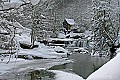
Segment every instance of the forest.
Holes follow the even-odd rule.
[[[58,80],[114,80],[120,80],[119,70],[118,70],[120,66],[119,62],[120,32],[120,0],[0,0],[0,67],[1,65],[0,74],[0,79],[3,80]],[[70,76],[68,79],[66,75]]]

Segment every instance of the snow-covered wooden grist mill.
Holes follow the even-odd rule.
[[[74,19],[68,19],[66,17],[63,23],[63,26],[65,29],[66,30],[65,33],[66,34],[72,29],[75,24],[75,23]],[[66,33],[66,31],[67,31],[67,32]]]

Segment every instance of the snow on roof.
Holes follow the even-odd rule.
[[[40,0],[31,0],[32,5],[34,5],[38,4]]]
[[[66,20],[68,24],[72,25],[76,24],[75,23],[74,19],[64,19]]]

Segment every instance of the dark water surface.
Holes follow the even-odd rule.
[[[84,78],[85,79],[93,72],[99,68],[105,63],[109,60],[108,59],[104,57],[91,57],[91,56],[87,54],[74,53],[68,57],[70,58],[68,59],[71,59],[75,62],[63,64],[61,65],[57,65],[50,68],[50,70],[60,70],[68,72],[74,73]],[[29,71],[25,73],[22,73],[18,75],[16,75],[15,80],[55,80],[55,74],[46,70],[40,70],[42,71],[35,70],[31,70],[33,71]],[[8,79],[11,80],[13,79]]]
[[[69,59],[73,59],[75,61],[72,63],[62,65],[58,65],[51,68],[53,70],[61,70],[71,72],[76,74],[79,75],[85,79],[93,72],[99,68],[105,63],[109,60],[108,59],[104,57],[99,58],[101,57],[92,57],[89,55],[85,54],[73,53],[70,57],[69,55]]]

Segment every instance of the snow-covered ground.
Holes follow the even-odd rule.
[[[44,58],[58,58],[67,57],[67,55],[68,51],[63,48],[59,47],[56,47],[55,49],[48,46],[45,46],[45,45],[38,42],[35,42],[36,45],[40,45],[39,46],[38,48],[30,49],[23,49],[19,47],[20,49],[19,48],[19,53],[16,54],[20,55],[24,54],[32,56],[36,56]],[[15,35],[15,39],[19,44],[19,42],[26,43],[30,44],[31,37],[30,36],[31,30],[27,28],[25,28],[17,22],[15,22],[14,25],[17,26],[17,31],[15,32],[22,33],[20,35],[18,34]],[[63,51],[65,53],[60,53],[56,52],[59,50],[58,49]]]
[[[18,8],[22,3],[22,2],[18,0],[17,1],[13,0],[15,1],[12,0],[11,2],[3,2],[5,3],[0,5],[3,7],[0,7],[0,10],[12,8]]]
[[[75,74],[70,73],[56,70],[52,70],[52,72],[53,72],[57,75],[55,76],[56,80],[85,80],[83,78]]]
[[[116,56],[104,65],[96,71],[89,76],[86,80],[120,80],[120,48],[116,51],[117,55]]]
[[[15,77],[15,75],[21,72],[23,72],[27,70],[30,71],[28,70],[40,68],[44,69],[48,69],[56,65],[59,65],[71,62],[71,60],[61,59],[50,59],[36,60],[29,60],[17,59],[13,58],[13,60],[11,57],[11,61],[7,64],[7,60],[8,62],[7,58],[4,62],[0,62],[0,67],[1,65],[0,72],[0,79],[4,79],[2,78],[7,79],[11,77],[13,77],[11,78]]]
[[[68,51],[61,47],[58,47],[52,48],[48,46],[46,46],[43,44],[38,43],[39,47],[38,48],[28,49],[24,49],[20,48],[19,53],[17,53],[18,55],[27,54],[25,55],[35,56],[43,58],[60,58],[67,57]]]
[[[45,46],[45,45],[38,42],[35,42],[35,44],[39,45],[39,47],[31,49],[22,49],[19,44],[19,42],[23,42],[30,43],[31,38],[30,36],[31,30],[26,28],[25,28],[17,22],[13,23],[17,28],[16,33],[21,33],[19,34],[15,34],[15,39],[18,44],[17,45],[18,49],[19,47],[19,51],[15,54],[10,56],[10,55],[3,57],[5,56],[1,56],[0,59],[1,59],[0,64],[1,68],[0,69],[0,79],[9,79],[9,77],[13,77],[19,72],[23,71],[27,69],[34,69],[40,67],[38,68],[43,68],[47,69],[53,66],[62,64],[67,63],[71,62],[69,61],[71,60],[67,60],[64,58],[62,60],[62,57],[65,57],[67,56],[68,51],[63,48],[59,47],[52,48],[48,46]],[[30,56],[28,57],[33,56],[35,56],[45,58],[47,59],[33,60],[27,60],[19,58],[15,58],[16,55],[22,55],[24,54]],[[64,52],[60,53],[57,52],[61,52],[61,50]],[[12,28],[13,27],[9,28],[12,29]],[[7,74],[8,76],[5,75]],[[2,53],[4,52],[0,52]],[[1,51],[3,50],[0,50]],[[56,59],[53,59],[54,58]],[[10,74],[11,73],[13,74]]]

